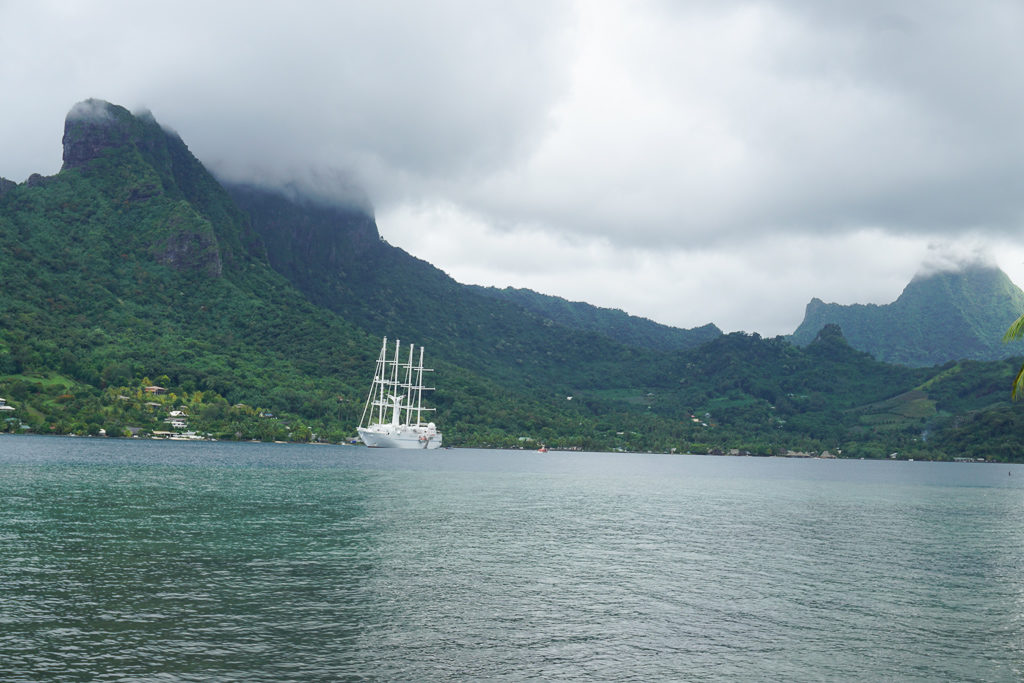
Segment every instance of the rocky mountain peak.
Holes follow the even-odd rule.
[[[79,172],[126,212],[138,212],[140,219],[133,222],[131,239],[142,241],[156,260],[180,270],[201,271],[215,277],[221,275],[227,266],[266,258],[259,238],[251,232],[246,219],[224,189],[190,151],[179,135],[161,126],[148,111],[134,114],[123,107],[98,99],[88,99],[73,106],[66,117],[63,141],[63,171],[74,170]],[[160,221],[143,219],[160,214]],[[151,206],[162,206],[162,211],[152,212]]]
[[[100,156],[107,150],[127,145],[132,139],[130,122],[134,118],[126,109],[101,100],[88,99],[73,106],[66,117],[63,139],[63,168],[77,168]]]

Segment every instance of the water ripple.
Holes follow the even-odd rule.
[[[0,678],[11,681],[76,680],[118,681],[501,680],[1019,680],[1024,670],[1024,528],[1019,515],[1024,491],[992,466],[794,461],[588,454],[538,456],[497,452],[441,452],[428,457],[355,449],[219,444],[180,445],[0,437]]]

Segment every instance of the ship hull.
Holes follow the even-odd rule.
[[[439,432],[423,427],[408,426],[400,425],[396,427],[389,425],[372,425],[357,430],[363,443],[369,447],[376,448],[423,449],[436,449],[441,447],[442,441],[442,436]]]

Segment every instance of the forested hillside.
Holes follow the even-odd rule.
[[[630,315],[620,310],[601,308],[582,302],[576,302],[526,289],[485,287],[473,286],[473,290],[495,299],[513,302],[551,322],[576,330],[584,330],[596,333],[623,344],[634,347],[664,351],[689,349],[720,336],[722,331],[712,323],[697,328],[682,329],[660,324],[645,318]]]
[[[884,361],[922,367],[959,359],[996,360],[1024,353],[1024,345],[1002,343],[1002,336],[1011,323],[1024,312],[1024,294],[999,268],[976,265],[957,271],[946,271],[913,278],[896,301],[885,305],[864,304],[842,305],[814,299],[807,305],[804,320],[791,337],[793,342],[802,345],[809,343],[825,324],[838,324],[851,345]]]
[[[34,176],[22,184],[0,180],[0,393],[5,400],[0,431],[122,435],[187,430],[218,438],[341,441],[353,435],[382,335],[425,344],[438,389],[431,397],[446,444],[693,452],[814,453],[826,450],[848,456],[950,458],[962,453],[1001,459],[1024,459],[1012,436],[1018,413],[1007,399],[1015,362],[962,363],[924,369],[888,365],[850,347],[838,327],[828,326],[805,347],[742,333],[722,335],[713,326],[690,332],[710,338],[694,347],[677,332],[622,314],[527,293],[512,301],[461,285],[432,266],[380,240],[371,214],[260,188],[222,187],[190,152],[182,140],[152,119],[107,103],[91,101],[75,106],[65,124],[63,169],[53,177]]]
[[[412,339],[428,346],[433,354],[502,383],[523,386],[543,394],[562,391],[570,385],[583,382],[620,384],[628,382],[634,363],[654,362],[647,350],[619,343],[606,335],[558,324],[512,302],[496,300],[459,283],[435,267],[380,239],[372,218],[359,210],[290,197],[280,192],[248,186],[227,185],[237,204],[251,216],[253,228],[267,244],[270,263],[313,301],[376,335]]]
[[[315,305],[270,266],[262,240],[250,230],[250,222],[177,136],[162,129],[154,120],[102,102],[86,102],[69,113],[64,138],[65,164],[58,176],[33,178],[22,184],[4,183],[0,204],[0,264],[4,285],[0,299],[0,392],[17,410],[17,428],[56,433],[105,430],[112,434],[141,424],[149,431],[163,428],[169,410],[184,405],[210,419],[193,415],[189,425],[230,437],[286,438],[317,433],[339,441],[353,433],[380,338]],[[455,398],[469,386],[476,398],[473,415],[486,425],[492,412],[508,413],[508,424],[523,424],[527,411],[556,420],[562,413],[543,409],[530,396],[513,399],[491,379],[476,377],[435,355],[436,366],[447,377],[437,401],[446,406],[466,403]],[[143,384],[169,388],[181,405],[171,406],[152,396],[136,397]],[[275,414],[274,421],[253,419],[252,412]]]
[[[81,418],[95,389],[158,378],[184,392],[212,392],[233,403],[303,407],[309,412],[337,412],[336,395],[353,393],[357,369],[370,356],[366,334],[338,318],[325,318],[268,265],[260,239],[249,230],[247,220],[176,135],[165,132],[153,120],[104,103],[90,102],[77,106],[68,117],[64,139],[65,163],[58,176],[32,178],[0,195],[3,289],[1,301],[0,374],[7,376],[7,393],[17,398],[42,392],[46,401],[20,415],[37,430],[64,431]],[[332,339],[334,346],[305,344],[308,338]],[[45,396],[48,387],[64,387],[56,397]]]

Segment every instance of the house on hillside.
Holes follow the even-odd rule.
[[[14,411],[15,408],[6,404],[6,399],[0,397],[0,411]]]
[[[155,385],[154,385],[144,387],[144,392],[150,394],[157,395],[166,394],[168,389]]]

